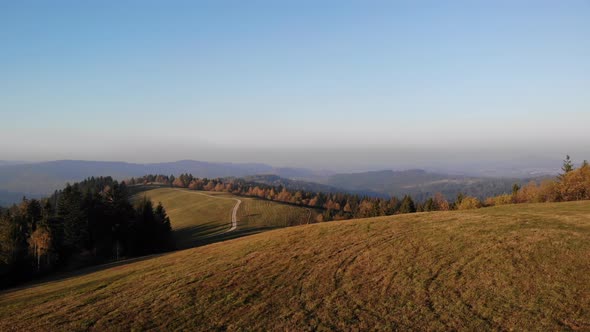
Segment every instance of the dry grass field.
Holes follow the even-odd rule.
[[[0,293],[0,331],[27,330],[272,330],[488,330],[590,330],[590,202],[586,202],[514,205],[466,211],[425,213],[307,225],[276,230],[159,256],[82,271],[56,279]]]
[[[155,203],[162,202],[170,218],[173,229],[177,247],[182,249],[252,234],[271,229],[305,223],[312,221],[318,213],[312,209],[273,202],[247,197],[240,197],[226,193],[197,191],[167,187],[147,190],[135,194],[136,198],[147,196]],[[232,209],[236,203],[236,199],[243,201],[239,207],[237,229],[227,234],[231,224]]]

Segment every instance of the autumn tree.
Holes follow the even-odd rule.
[[[434,196],[434,198],[433,198],[436,208],[436,210],[442,211],[446,211],[450,210],[450,205],[449,203],[442,194],[443,193],[437,192]]]
[[[482,205],[480,201],[477,198],[469,196],[464,196],[461,200],[459,204],[457,205],[457,209],[460,210],[476,209],[481,207]]]
[[[47,256],[47,262],[49,265],[50,257],[50,252],[52,244],[52,238],[51,233],[49,229],[46,225],[42,225],[36,229],[31,235],[28,242],[29,242],[30,249],[35,259],[37,272],[41,271],[41,261],[44,256]]]

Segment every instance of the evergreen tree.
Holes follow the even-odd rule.
[[[433,198],[429,198],[424,204],[423,209],[423,211],[430,212],[430,211],[434,211],[436,210],[436,206]]]
[[[64,234],[63,242],[66,247],[73,250],[86,248],[88,237],[88,221],[83,210],[81,193],[77,185],[73,186],[68,185],[61,194],[58,202],[57,213],[58,217],[63,220]]]
[[[332,211],[330,209],[326,209],[324,213],[323,214],[323,221],[331,221],[333,220]]]
[[[171,230],[171,226],[169,217],[167,215],[166,211],[161,202],[159,202],[154,212],[156,221],[161,232],[170,232]]]
[[[563,172],[561,175],[562,176],[574,170],[573,162],[571,160],[569,155],[566,155],[566,159],[563,162],[562,168],[561,168]]]
[[[158,230],[158,244],[159,250],[169,250],[174,249],[174,245],[171,232],[172,228],[171,226],[170,219],[167,214],[166,211],[161,202],[159,202],[154,211],[154,214]]]
[[[153,244],[157,243],[158,231],[159,231],[155,216],[152,202],[145,196],[136,204],[135,211],[135,220],[132,227],[131,249],[131,253],[135,255],[139,255],[151,253],[155,251],[152,247]]]
[[[454,205],[455,210],[461,203],[465,196],[462,192],[458,193],[457,197],[454,204]]]
[[[416,212],[416,207],[412,199],[409,195],[405,195],[403,199],[400,206],[399,211],[401,213],[412,213]]]
[[[35,231],[38,223],[42,218],[42,208],[40,203],[38,200],[32,199],[31,201],[27,200],[23,201],[23,209],[25,213],[24,217],[27,221],[31,233]]]

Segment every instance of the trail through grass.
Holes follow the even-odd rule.
[[[226,193],[212,192],[205,192],[165,187],[137,192],[135,197],[139,198],[144,195],[156,202],[162,202],[170,218],[178,248],[188,248],[196,246],[225,240],[272,229],[312,222],[317,213],[312,209],[262,200],[254,198],[237,196]],[[232,213],[237,200],[241,201],[237,211],[237,227],[229,233],[228,232],[232,226]]]

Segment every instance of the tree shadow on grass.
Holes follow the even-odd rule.
[[[80,276],[116,267],[122,267],[129,264],[146,260],[168,254],[169,253],[161,253],[132,258],[96,265],[90,266],[68,271],[60,271],[40,278],[36,280],[28,281],[19,286],[13,287],[6,289],[0,290],[0,295],[6,295],[10,293],[42,285],[50,284],[55,282],[64,281]]]
[[[176,240],[177,251],[193,248],[210,244],[238,238],[263,232],[283,227],[274,227],[270,226],[260,227],[245,227],[240,229],[239,224],[236,230],[228,232],[228,225],[221,225],[217,222],[211,222],[197,226],[189,227],[173,230],[173,235]],[[22,285],[6,289],[0,289],[0,296],[41,285],[68,280],[80,276],[116,267],[124,268],[125,265],[150,259],[168,254],[170,252],[149,255],[121,260],[98,265],[91,266],[69,271],[62,271],[31,281],[26,282]]]
[[[229,233],[227,225],[219,225],[219,223],[213,222],[174,230],[174,235],[177,247],[179,250],[191,248],[228,240],[259,233],[277,228],[278,227],[248,227],[242,228],[238,225],[237,229],[230,232]]]

